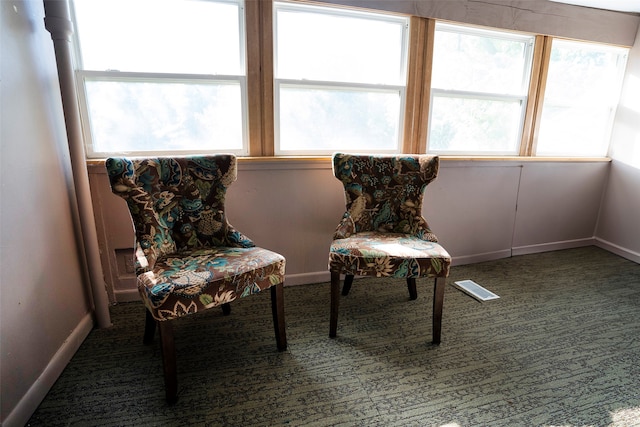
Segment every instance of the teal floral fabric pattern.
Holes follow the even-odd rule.
[[[106,162],[112,192],[126,200],[133,222],[136,238],[136,268],[138,289],[146,306],[157,320],[169,320],[232,301],[237,298],[259,292],[284,281],[285,259],[281,255],[259,247],[228,223],[224,205],[227,187],[237,179],[236,157],[232,155],[216,155],[173,158],[149,158],[143,159],[109,158]]]
[[[333,170],[335,177],[343,183],[346,202],[346,211],[335,232],[330,250],[329,270],[351,275],[367,275],[406,278],[429,277],[447,277],[452,259],[445,249],[437,243],[437,238],[422,215],[423,194],[427,185],[437,177],[439,162],[438,156],[416,155],[357,155],[337,153],[333,155]]]
[[[438,241],[421,214],[424,189],[438,175],[439,157],[423,156],[361,156],[337,153],[333,157],[333,173],[344,185],[347,209],[335,233],[333,238],[345,238],[362,231],[373,231],[409,234],[428,241]]]

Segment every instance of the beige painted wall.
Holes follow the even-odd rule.
[[[640,263],[640,30],[629,56],[626,75],[623,86],[623,93],[616,117],[610,155],[613,159],[610,177],[607,186],[600,219],[597,231],[597,236],[602,246],[614,252]]]
[[[0,62],[1,119],[0,178],[0,419],[3,426],[23,426],[93,326],[76,243],[72,215],[73,187],[52,42],[43,25],[43,3],[37,0],[19,1],[0,1]]]
[[[592,244],[604,187],[610,162],[493,161],[485,160],[468,161],[442,160],[438,178],[426,188],[424,203],[424,214],[434,231],[454,258],[454,264],[462,264],[523,254]],[[230,222],[260,245],[283,254],[287,260],[287,284],[292,285],[328,281],[327,263],[332,234],[344,211],[344,196],[340,182],[333,177],[329,159],[308,161],[240,161],[238,179],[229,189],[227,197],[227,211]],[[121,301],[138,299],[133,275],[123,270],[125,263],[120,257],[127,257],[134,238],[125,202],[111,194],[103,166],[97,165],[89,169],[98,219],[104,266],[113,288],[111,298]]]

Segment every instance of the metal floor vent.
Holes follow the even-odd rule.
[[[467,294],[478,300],[482,302],[496,299],[500,298],[498,295],[488,290],[471,280],[463,280],[461,281],[456,281],[453,285]]]

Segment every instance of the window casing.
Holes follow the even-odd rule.
[[[519,153],[530,79],[535,36],[438,23],[435,30],[428,138],[427,151],[431,153],[459,155],[515,155]]]
[[[133,0],[123,3],[106,0],[74,0],[73,7],[76,29],[76,79],[81,107],[85,143],[88,157],[103,157],[116,154],[140,155],[172,153],[181,154],[224,151],[246,156],[248,152],[248,135],[245,29],[243,0],[229,0],[174,2],[163,0]]]
[[[326,154],[339,150],[378,152],[401,152],[402,138],[406,84],[406,72],[409,19],[399,16],[358,12],[341,9],[277,2],[274,5],[274,134],[276,155]]]

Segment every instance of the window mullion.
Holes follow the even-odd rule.
[[[261,37],[260,41],[261,57],[261,70],[262,88],[261,92],[262,106],[262,137],[261,144],[263,156],[273,156],[275,152],[274,135],[274,52],[273,25],[273,0],[260,0],[260,12]]]
[[[267,49],[265,53],[265,43],[269,40],[271,32],[270,28],[264,25],[266,19],[265,14],[270,13],[269,6],[272,1],[246,1],[245,6],[247,57],[247,79],[249,135],[248,147],[250,156],[272,155],[273,151],[269,152],[265,126],[268,126],[268,113],[269,109],[265,104],[265,89],[263,73],[270,73],[264,66],[264,55],[270,55],[271,51]]]
[[[418,127],[416,148],[418,153],[426,153],[428,148],[428,139],[429,121],[431,105],[431,89],[434,49],[434,44],[436,23],[436,19],[429,19],[426,24],[426,42],[424,48],[424,55],[425,59],[424,66],[424,71],[421,94],[421,109]]]
[[[426,151],[426,141],[427,123],[430,94],[430,82],[433,47],[433,35],[435,28],[435,20],[412,16],[410,23],[410,32],[406,99],[404,120],[403,153],[422,153]]]
[[[534,51],[534,68],[531,81],[523,136],[523,140],[525,147],[521,147],[521,155],[526,156],[535,156],[539,131],[547,79],[551,54],[552,41],[552,37],[548,36],[537,36],[536,40],[536,44],[541,46]]]

